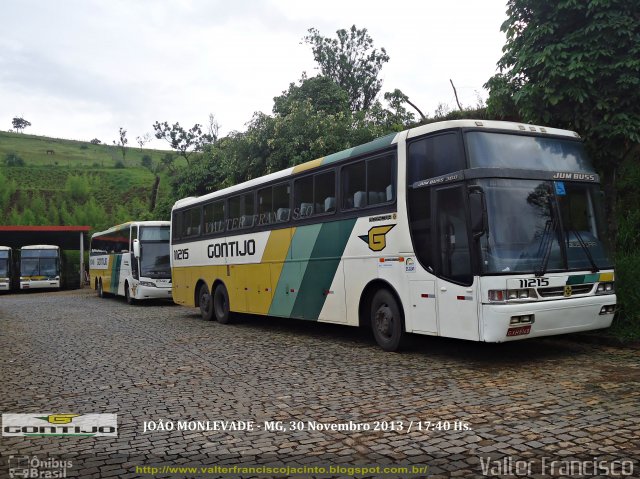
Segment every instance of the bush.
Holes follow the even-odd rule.
[[[151,169],[153,165],[153,162],[151,156],[147,154],[146,154],[142,156],[141,162],[142,166],[148,169]]]
[[[115,168],[118,169],[124,169],[125,167],[125,166],[122,160],[118,160],[115,164]]]
[[[631,339],[636,340],[640,338],[640,290],[638,289],[640,282],[637,278],[638,271],[640,271],[640,252],[632,253],[621,253],[616,256],[615,273],[615,285],[618,302],[617,306],[618,310],[613,326],[614,333],[623,339]]]
[[[6,155],[4,162],[7,167],[21,167],[25,165],[25,164],[24,160],[15,153],[11,152]]]
[[[79,203],[84,203],[88,199],[90,190],[89,183],[86,177],[82,176],[70,175],[66,181],[65,188],[73,200]]]
[[[86,150],[88,149],[88,145],[84,144],[82,144],[81,146],[80,144],[80,149],[82,150]]]

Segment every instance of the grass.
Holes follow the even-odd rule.
[[[25,161],[27,166],[54,166],[72,168],[83,168],[87,167],[102,168],[114,168],[117,162],[122,160],[121,149],[115,146],[102,144],[95,145],[88,142],[60,139],[0,131],[0,162],[4,159],[8,153],[16,153]],[[125,167],[141,167],[142,156],[149,155],[155,162],[168,152],[163,150],[146,149],[127,147],[124,161]]]
[[[49,201],[56,201],[68,197],[66,190],[67,179],[71,176],[83,176],[89,184],[89,195],[109,213],[122,206],[126,207],[137,200],[138,204],[149,204],[151,192],[155,177],[153,173],[142,166],[142,157],[148,154],[155,164],[169,152],[165,150],[126,148],[124,168],[116,166],[122,161],[121,150],[113,145],[96,145],[88,142],[60,139],[0,131],[0,173],[10,180],[16,181],[17,189],[14,199],[32,197],[37,194]],[[14,153],[24,160],[26,166],[18,167],[6,167],[3,161],[9,153]],[[162,173],[158,201],[169,197],[171,193],[166,174]],[[22,209],[28,205],[21,204],[19,207],[15,202],[8,207]],[[0,223],[3,216],[0,212]],[[183,160],[175,160],[178,164]]]

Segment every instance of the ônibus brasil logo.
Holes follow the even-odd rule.
[[[2,436],[15,437],[70,436],[97,437],[102,436],[117,437],[117,414],[52,414],[45,413],[41,414],[2,414]]]

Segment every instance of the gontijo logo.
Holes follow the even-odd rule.
[[[39,417],[38,419],[48,420],[47,421],[52,424],[67,424],[71,423],[74,417],[81,416],[77,414],[59,414],[57,415],[51,415],[43,417]]]
[[[386,235],[391,229],[395,227],[395,223],[390,225],[385,225],[377,226],[370,228],[367,235],[358,236],[366,243],[368,243],[369,248],[373,251],[382,251],[386,246]]]
[[[2,436],[13,437],[73,436],[98,437],[102,436],[117,437],[117,414],[46,414],[2,414]]]

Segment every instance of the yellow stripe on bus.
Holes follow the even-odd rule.
[[[293,174],[298,173],[319,167],[322,163],[323,158],[319,158],[319,159],[309,161],[299,165],[295,166],[293,170]]]

